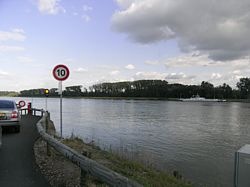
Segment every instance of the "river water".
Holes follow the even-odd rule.
[[[194,103],[188,102],[151,101],[123,100],[75,99],[63,99],[63,136],[69,136],[73,133],[81,137],[86,140],[93,140],[103,147],[111,147],[111,149],[121,149],[125,152],[131,153],[139,159],[150,162],[156,167],[171,172],[175,169],[182,174],[185,178],[194,182],[196,186],[223,187],[233,187],[234,152],[244,145],[250,143],[250,104],[246,103],[212,103],[198,102]],[[55,123],[57,131],[59,132],[59,99],[48,98],[48,109],[51,113],[51,118]],[[26,102],[31,101],[36,108],[45,108],[45,99],[33,98],[23,98]],[[15,98],[17,101],[21,98]]]

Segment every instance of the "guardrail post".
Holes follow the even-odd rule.
[[[48,112],[46,112],[46,116],[45,125],[46,132],[48,135],[48,133],[49,129],[48,131],[49,127],[49,120],[50,116]],[[51,156],[51,152],[50,147],[48,142],[46,142],[46,144],[47,156]]]
[[[28,112],[28,114],[32,115],[32,105],[30,101],[27,106]]]
[[[86,181],[87,173],[88,172],[85,172],[82,168],[81,170],[80,183],[80,187],[87,187]],[[83,151],[82,154],[83,155],[89,158],[91,158],[91,153],[86,152],[88,151]]]
[[[80,183],[80,187],[87,187],[86,180],[87,173],[82,169],[81,170]]]

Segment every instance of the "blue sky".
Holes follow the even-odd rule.
[[[164,79],[171,83],[175,82],[187,84],[199,84],[203,80],[219,85],[225,82],[234,87],[239,78],[249,75],[249,54],[250,44],[245,39],[249,34],[248,17],[247,15],[249,4],[246,0],[237,1],[243,6],[236,7],[231,0],[225,9],[224,4],[228,2],[224,0],[217,4],[211,3],[201,3],[197,0],[190,0],[188,6],[184,0],[107,0],[103,1],[91,0],[0,0],[0,70],[1,90],[14,90],[19,91],[24,89],[57,87],[58,83],[52,76],[52,68],[58,64],[66,64],[70,69],[71,73],[69,79],[63,82],[63,86],[78,85],[89,86],[95,83],[145,79]],[[207,7],[206,11],[200,11]],[[185,7],[189,11],[183,11]],[[193,12],[192,16],[187,12]]]

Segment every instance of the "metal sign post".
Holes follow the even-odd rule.
[[[60,101],[60,135],[62,139],[62,81],[59,81],[59,87]]]
[[[47,109],[47,96],[45,99],[45,111],[49,111]]]
[[[60,93],[60,135],[62,139],[62,81],[66,80],[69,76],[69,72],[70,74],[68,67],[64,65],[60,64],[60,65],[55,66],[53,70],[53,75],[55,79],[59,81],[58,90],[59,95]]]
[[[45,99],[45,111],[49,111],[47,109],[47,99],[49,96],[49,89],[45,89],[44,91]]]

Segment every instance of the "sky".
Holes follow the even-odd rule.
[[[86,87],[98,83],[106,82],[131,81],[145,79],[158,79],[165,80],[171,83],[194,84],[198,85],[203,81],[208,81],[216,86],[226,83],[234,87],[241,77],[250,77],[250,12],[250,0],[222,0],[218,1],[184,0],[70,0],[0,0],[0,78],[1,90],[16,91],[35,88],[53,88],[58,86],[58,81],[53,78],[52,71],[57,64],[64,64],[70,68],[70,77],[63,82],[63,86],[82,85]]]

